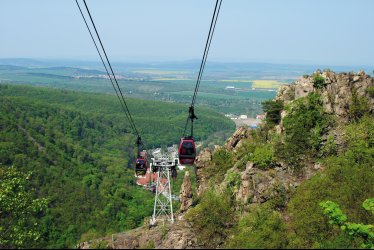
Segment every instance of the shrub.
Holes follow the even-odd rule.
[[[151,241],[147,241],[145,245],[140,247],[140,249],[155,249],[155,245],[154,241],[150,240]]]
[[[322,157],[326,157],[334,155],[336,155],[337,151],[337,146],[334,140],[334,137],[330,135],[329,135],[326,142],[324,144],[319,152],[319,156]]]
[[[108,241],[104,240],[100,240],[96,242],[91,246],[92,248],[93,249],[108,249]]]
[[[370,97],[373,98],[374,98],[374,86],[369,86],[371,87],[368,87],[367,91]]]
[[[229,170],[226,175],[226,176],[225,180],[229,189],[231,194],[233,194],[238,191],[239,188],[241,183],[241,177],[240,173],[239,173]]]
[[[266,112],[266,124],[270,127],[272,127],[278,124],[280,124],[279,123],[281,119],[281,111],[282,111],[284,106],[283,102],[279,101],[267,100],[269,101],[264,101],[262,104],[263,111]]]
[[[269,199],[269,203],[273,209],[282,211],[283,210],[284,210],[289,200],[292,190],[287,190],[284,185],[278,182],[274,184],[273,185],[273,192],[277,193],[276,194],[270,201]]]
[[[322,140],[321,136],[326,132],[332,121],[324,112],[321,101],[320,94],[316,93],[311,93],[305,98],[301,98],[295,101],[289,109],[289,114],[284,118],[283,123],[285,130],[283,141],[278,142],[275,146],[275,153],[276,157],[282,160],[290,166],[294,170],[300,170],[305,162],[306,158],[311,156],[314,157],[322,145]]]
[[[345,138],[348,149],[345,154],[356,162],[354,163],[363,164],[370,162],[374,165],[374,117],[370,116],[365,116],[357,122],[346,127],[345,132]]]
[[[223,148],[221,148],[214,152],[210,165],[205,168],[203,168],[204,174],[205,175],[209,177],[214,183],[219,183],[223,181],[225,173],[233,166],[233,157],[231,152]]]
[[[271,144],[264,144],[266,145],[257,146],[251,158],[251,159],[253,162],[258,168],[265,169],[271,168],[275,163],[275,161],[274,152]]]
[[[319,209],[319,203],[328,200],[333,200],[339,203],[349,218],[353,221],[359,221],[368,225],[372,219],[372,215],[361,209],[362,202],[368,197],[374,197],[374,191],[373,187],[374,179],[374,174],[373,170],[374,162],[374,152],[373,145],[374,133],[372,127],[374,123],[374,117],[364,117],[357,123],[349,125],[345,130],[347,144],[347,148],[345,153],[325,159],[322,164],[325,168],[324,172],[317,175],[297,188],[295,195],[293,195],[288,205],[287,211],[291,218],[291,229],[296,232],[288,247],[293,248],[309,248],[314,247],[327,248],[355,248],[360,247],[361,243],[356,239],[351,239],[341,232],[337,228],[330,225],[322,213],[316,213]]]
[[[368,114],[370,110],[369,102],[366,97],[362,96],[363,97],[358,96],[357,92],[358,91],[354,89],[352,92],[352,99],[351,103],[349,107],[349,115],[350,119],[356,121],[362,117],[366,114]]]
[[[346,143],[349,148],[353,148],[357,145],[359,145],[364,142],[366,148],[372,148],[374,145],[374,117],[368,115],[362,118],[357,122],[346,126],[344,130],[344,139]]]
[[[324,209],[323,213],[329,218],[329,223],[340,227],[340,229],[347,233],[348,237],[358,238],[362,238],[364,242],[361,246],[364,248],[373,249],[374,247],[374,225],[369,225],[354,223],[347,222],[347,216],[345,215],[337,204],[331,201],[320,202],[320,206]],[[374,214],[374,199],[368,199],[363,203],[363,207]]]
[[[313,87],[317,89],[322,89],[324,86],[324,82],[325,84],[323,76],[321,76],[321,75],[317,73],[317,75],[316,73],[313,77]]]
[[[24,246],[33,246],[40,241],[42,234],[42,230],[40,224],[40,218],[44,213],[47,208],[48,202],[46,199],[34,199],[33,196],[36,191],[28,189],[31,173],[25,174],[17,170],[13,167],[0,167],[0,249],[13,248],[28,248]]]
[[[231,208],[230,199],[228,196],[215,193],[214,191],[209,190],[204,193],[201,199],[201,202],[196,207],[189,210],[185,217],[187,221],[191,224],[193,229],[197,232],[198,240],[205,246],[210,248],[214,248],[221,244],[223,240],[227,237],[228,230],[230,227],[230,223],[232,223],[234,219],[233,212]]]
[[[266,249],[283,249],[286,245],[286,233],[282,218],[280,213],[272,210],[268,204],[263,204],[251,210],[248,214],[241,218],[238,224],[234,229],[232,233],[234,235],[225,243],[225,248],[242,249],[253,249],[257,248]]]

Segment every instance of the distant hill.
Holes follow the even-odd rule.
[[[45,62],[33,59],[25,58],[0,58],[0,64],[3,65],[7,65],[25,67],[39,67],[44,66],[48,63]]]
[[[0,65],[0,70],[24,70],[28,68],[25,67],[15,66],[11,65]]]

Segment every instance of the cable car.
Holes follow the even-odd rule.
[[[138,156],[135,161],[135,177],[142,176],[146,175],[147,169],[148,168],[147,161],[147,152],[143,150],[138,152]]]
[[[140,176],[144,176],[146,174],[147,170],[147,162],[146,158],[142,157],[138,158],[137,158],[135,162],[135,175],[136,177]]]
[[[178,149],[179,159],[180,164],[185,165],[191,165],[194,163],[196,156],[196,150],[195,143],[193,137],[184,137],[182,138],[181,139],[180,144]]]

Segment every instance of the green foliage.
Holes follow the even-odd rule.
[[[33,198],[35,190],[29,190],[29,180],[31,176],[30,174],[24,174],[11,167],[9,168],[0,166],[0,248],[23,248],[26,246],[36,246],[38,241],[40,241],[41,233],[40,227],[38,220],[43,214],[47,207],[47,199],[37,199]]]
[[[374,248],[374,225],[367,225],[347,222],[347,216],[343,213],[338,204],[331,201],[320,202],[320,206],[324,209],[323,213],[329,218],[329,223],[340,227],[340,229],[348,233],[348,235],[354,238],[359,237],[364,240],[362,247],[370,249]],[[366,209],[369,203],[369,209],[373,209],[374,205],[374,199],[369,199],[364,202],[363,207]]]
[[[266,111],[266,124],[271,127],[273,127],[279,123],[281,119],[281,113],[282,111],[284,106],[283,102],[279,101],[267,100],[262,103],[262,107],[264,111],[265,113]]]
[[[20,172],[34,172],[29,185],[37,191],[32,193],[37,198],[46,198],[50,199],[50,205],[43,218],[36,217],[41,236],[37,246],[42,248],[49,247],[55,248],[74,247],[82,234],[90,230],[95,230],[101,236],[113,232],[134,228],[142,223],[144,216],[151,215],[153,195],[134,186],[133,170],[127,168],[128,163],[134,155],[134,138],[118,126],[113,125],[112,121],[101,117],[84,115],[78,112],[62,108],[57,108],[41,101],[22,100],[0,97],[0,109],[0,165],[6,167],[13,164]],[[27,240],[25,247],[31,247],[33,242]]]
[[[371,86],[367,88],[367,92],[371,98],[374,98],[374,86]]]
[[[253,161],[253,155],[257,147],[262,147],[267,143],[268,131],[264,131],[260,129],[256,129],[251,131],[251,136],[247,139],[243,139],[241,142],[241,146],[236,149],[236,152],[234,156],[233,154],[233,160],[238,162],[235,164],[240,170],[244,170],[248,161]]]
[[[276,192],[276,195],[270,200],[269,201],[270,206],[275,210],[279,211],[283,211],[286,207],[287,203],[288,202],[292,192],[292,190],[287,190],[285,187],[285,186],[278,182],[277,182],[273,184],[273,192]]]
[[[374,198],[369,199],[365,200],[365,202],[363,204],[363,208],[368,211],[372,213],[374,216]]]
[[[141,225],[145,217],[152,214],[153,194],[136,186],[132,163],[136,154],[135,139],[122,112],[115,96],[96,94],[90,94],[40,88],[0,85],[0,168],[13,165],[21,172],[34,172],[28,186],[37,190],[31,194],[39,199],[48,198],[50,204],[44,216],[35,218],[41,233],[37,246],[43,248],[70,248],[75,246],[80,239],[91,237],[98,237],[131,229]],[[178,142],[184,122],[187,108],[183,105],[130,99],[128,105],[148,147],[172,144]],[[203,139],[218,130],[228,131],[233,130],[234,123],[213,111],[198,107],[200,116],[196,124],[197,139]],[[23,247],[34,247],[29,240]]]
[[[368,115],[359,120],[359,121],[346,126],[345,130],[344,137],[345,140],[348,148],[352,148],[356,146],[358,146],[363,142],[365,142],[365,147],[369,148],[374,146],[374,125],[373,123],[374,119],[372,116]]]
[[[369,114],[370,109],[369,102],[365,96],[359,96],[356,89],[353,89],[352,92],[352,100],[349,107],[349,115],[350,119],[356,121],[358,120],[366,114]]]
[[[347,148],[343,154],[325,159],[322,164],[325,168],[324,172],[320,173],[298,187],[295,194],[291,199],[288,205],[287,212],[290,214],[291,220],[290,228],[297,233],[293,237],[289,237],[290,241],[289,247],[294,248],[306,247],[352,248],[360,247],[362,241],[345,237],[342,233],[327,222],[322,213],[317,213],[320,203],[327,200],[333,200],[339,203],[349,218],[353,221],[359,221],[365,224],[372,224],[373,220],[372,216],[361,208],[362,201],[369,197],[374,197],[374,191],[373,187],[374,179],[374,174],[373,170],[374,162],[374,152],[373,147],[374,135],[373,131],[374,117],[364,117],[357,122],[346,126],[345,131]],[[336,217],[344,221],[344,217],[340,217],[338,212]]]
[[[275,153],[277,158],[280,159],[289,165],[293,170],[300,170],[303,166],[308,157],[315,157],[322,146],[322,136],[327,130],[331,123],[330,117],[325,114],[323,110],[320,94],[316,93],[311,93],[305,98],[301,98],[295,101],[289,109],[289,114],[284,119],[283,123],[285,130],[283,141],[281,139],[275,146]]]
[[[227,183],[227,187],[229,188],[231,194],[232,194],[236,193],[239,189],[241,182],[241,174],[237,172],[230,170],[226,173],[226,175],[225,182]]]
[[[251,155],[251,159],[257,168],[266,169],[273,167],[275,163],[275,158],[273,148],[271,144],[264,144],[266,145],[261,145],[257,146],[252,156]]]
[[[326,141],[321,148],[318,154],[319,157],[325,157],[332,156],[337,154],[337,146],[332,135],[329,135]]]
[[[325,81],[323,76],[318,73],[316,74],[314,74],[313,77],[313,87],[317,89],[322,89],[324,86]]]
[[[345,215],[337,204],[331,201],[324,201],[326,202],[321,202],[320,205],[324,210],[323,214],[327,215],[330,220],[329,223],[332,224],[336,224],[340,226],[343,226],[347,221],[347,216]]]
[[[232,223],[234,218],[233,213],[230,202],[230,196],[218,194],[213,191],[206,191],[202,197],[200,203],[195,207],[189,210],[185,217],[192,227],[196,232],[198,236],[198,240],[205,246],[210,248],[214,248],[221,244],[223,240],[227,237],[228,230],[230,227],[230,223]]]
[[[220,183],[224,180],[224,176],[228,169],[230,169],[233,165],[233,156],[232,152],[227,150],[223,148],[219,148],[221,149],[216,150],[213,155],[212,157],[212,161],[207,167],[203,168],[203,174],[211,179],[213,185],[215,183]]]
[[[346,151],[346,155],[353,159],[357,164],[369,162],[374,158],[374,118],[371,116],[365,116],[357,122],[347,126],[345,130],[345,139],[347,146],[350,149]]]
[[[108,242],[104,240],[100,240],[96,242],[90,247],[93,249],[108,249]]]
[[[225,248],[240,249],[255,249],[259,248],[270,249],[281,249],[285,247],[287,242],[286,239],[286,229],[280,213],[275,211],[267,204],[263,204],[251,209],[248,214],[242,217],[236,227],[232,231],[232,237],[229,237],[225,244]]]
[[[140,247],[140,249],[155,249],[155,245],[154,241],[150,240],[151,241],[147,241],[147,243],[143,246]]]
[[[42,103],[67,111],[78,111],[91,117],[96,117],[107,121],[111,121],[111,126],[124,132],[131,133],[132,131],[120,106],[116,97],[110,95],[65,91],[67,90],[53,90],[46,88],[39,88],[22,86],[0,85],[0,96],[15,99],[25,102]],[[180,136],[183,132],[186,117],[188,110],[188,106],[181,104],[127,98],[127,103],[136,124],[148,148],[164,146],[168,146],[179,143]],[[196,106],[195,111],[199,118],[194,124],[195,130],[194,132],[196,140],[205,140],[212,134],[219,131],[232,133],[235,129],[235,124],[229,119],[224,117],[217,112],[201,106]],[[67,129],[70,126],[79,129],[80,121],[76,120],[71,124],[66,124]],[[76,139],[81,135],[77,129],[72,139]]]

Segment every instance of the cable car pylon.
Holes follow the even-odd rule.
[[[174,217],[172,201],[171,184],[171,176],[174,177],[174,173],[176,173],[176,167],[178,163],[178,159],[174,159],[170,160],[166,155],[163,155],[159,158],[152,158],[152,172],[157,172],[157,178],[155,188],[155,193],[154,208],[152,217],[150,221],[150,225],[155,226],[161,220],[164,224],[166,221],[174,223]]]

